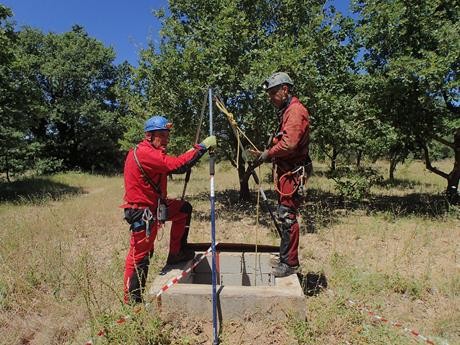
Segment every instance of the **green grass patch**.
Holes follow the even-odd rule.
[[[37,177],[27,178],[9,183],[5,182],[0,182],[0,202],[10,202],[16,204],[36,203],[41,204],[45,203],[51,200],[59,200],[65,196],[72,195],[83,194],[83,188],[76,186],[64,182],[60,182],[60,176],[44,177]],[[72,177],[68,176],[65,180],[73,180]]]
[[[144,308],[137,309],[135,308],[124,308],[118,312],[111,312],[103,313],[93,322],[93,338],[98,338],[98,344],[117,345],[168,345],[172,343],[169,330],[165,328],[161,319],[153,315]],[[102,336],[97,336],[100,332],[104,332]]]
[[[350,259],[345,256],[334,253],[331,259],[331,266],[333,270],[332,278],[330,284],[341,290],[345,293],[355,296],[373,296],[391,293],[401,294],[412,299],[420,299],[430,289],[425,278],[417,279],[404,276],[398,272],[386,273],[369,271],[362,267],[354,266],[350,264]]]

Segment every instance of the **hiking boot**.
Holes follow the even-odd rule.
[[[167,260],[167,264],[170,265],[178,264],[179,263],[189,261],[195,258],[195,253],[193,249],[185,247],[181,249],[178,253],[174,254],[169,253]]]
[[[290,266],[282,262],[278,262],[280,263],[276,266],[272,268],[272,274],[276,277],[285,277],[290,275],[296,273],[298,266]]]

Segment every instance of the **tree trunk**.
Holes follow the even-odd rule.
[[[243,201],[250,201],[250,197],[249,182],[248,184],[249,178],[245,178],[245,174],[246,170],[244,162],[240,161],[238,167],[238,174],[240,182],[240,188],[239,199]]]
[[[455,159],[454,166],[447,179],[448,183],[446,192],[449,200],[451,203],[456,204],[460,202],[460,197],[458,192],[458,188],[460,177],[460,128],[456,128],[456,133],[454,137],[454,143],[453,147],[455,152]]]
[[[331,165],[330,167],[331,171],[335,171],[336,169],[336,160],[339,153],[337,149],[334,147],[333,147],[331,159]]]
[[[432,166],[429,156],[428,148],[426,144],[423,144],[422,147],[425,157],[425,164],[427,169],[432,172],[446,179],[447,181],[447,187],[446,192],[449,202],[453,204],[458,204],[460,201],[460,196],[458,192],[458,188],[460,177],[460,128],[457,128],[454,137],[454,143],[449,142],[444,139],[439,137],[433,136],[433,139],[447,146],[452,148],[455,152],[455,157],[454,166],[451,172],[448,174]]]
[[[390,159],[389,175],[389,179],[390,181],[394,181],[394,172],[395,172],[398,161],[398,158],[396,154],[395,156]]]
[[[394,181],[394,174],[398,163],[403,162],[404,162],[405,155],[401,152],[399,148],[394,148],[390,150],[389,155],[390,160],[389,173],[389,179],[390,181]]]
[[[7,182],[10,183],[11,181],[9,175],[9,167],[8,156],[8,152],[6,152],[5,159],[5,166]]]
[[[361,165],[361,161],[363,152],[362,150],[358,150],[357,153],[356,162],[356,166],[358,169]]]

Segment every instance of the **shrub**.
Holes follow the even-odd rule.
[[[360,201],[370,194],[370,188],[375,184],[381,182],[383,178],[375,169],[369,168],[361,168],[353,169],[346,166],[344,167],[340,167],[328,174],[328,177],[334,180],[336,184],[335,187],[341,197],[354,201]]]

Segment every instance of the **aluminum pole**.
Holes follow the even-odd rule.
[[[214,150],[210,148],[209,152],[210,162],[210,191],[211,213],[211,236],[212,258],[212,287],[213,329],[213,344],[215,345],[219,344],[218,334],[217,329],[217,296],[216,287],[217,283],[216,270],[216,256],[215,233],[215,195],[214,186],[215,164],[215,157]],[[212,106],[213,102],[212,97],[212,90],[210,87],[208,92],[209,100],[208,98],[209,110],[209,136],[213,135],[213,121]]]

